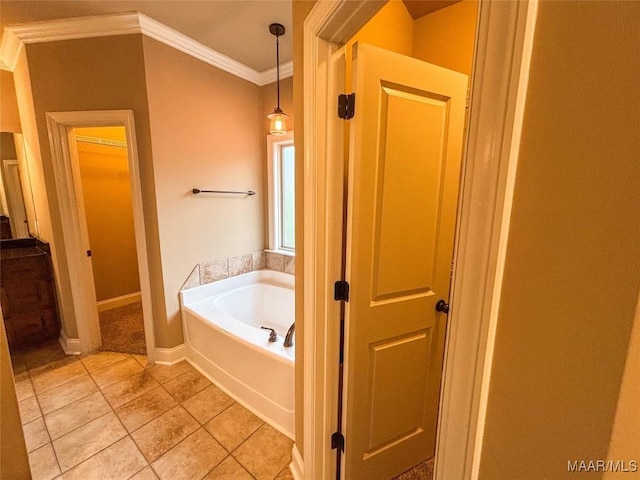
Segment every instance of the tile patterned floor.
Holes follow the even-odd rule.
[[[144,356],[107,352],[78,357],[66,357],[57,344],[53,343],[40,348],[12,356],[20,411],[34,480],[65,479],[133,479],[137,480],[158,479],[293,480],[288,467],[291,460],[291,441],[230,398],[185,361],[172,366],[148,365]]]

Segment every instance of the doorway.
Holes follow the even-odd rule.
[[[84,211],[91,252],[91,258],[102,342],[102,350],[134,354],[146,354],[143,319],[131,193],[131,186],[125,130],[123,126],[91,128],[73,128],[75,139]]]
[[[155,341],[151,301],[150,279],[147,255],[146,235],[133,111],[114,111],[60,112],[47,114],[47,122],[52,149],[52,156],[58,198],[61,206],[61,226],[64,238],[64,254],[67,262],[73,302],[73,316],[76,320],[80,353],[88,353],[102,347],[97,295],[99,290],[108,298],[102,301],[101,308],[113,306],[118,307],[131,305],[130,301],[140,298],[144,333],[144,345],[149,360],[153,362],[155,353]],[[95,192],[84,192],[76,133],[89,133],[79,139],[97,141],[91,134],[97,131],[81,129],[102,129],[106,127],[117,127],[122,130],[110,130],[119,134],[124,133],[124,140],[105,139],[114,148],[126,146],[126,155],[120,155],[120,190],[129,192],[128,203],[132,209],[133,236],[135,245],[135,259],[138,275],[139,292],[128,292],[114,296],[114,290],[95,281],[91,242],[85,203],[85,194]],[[129,229],[128,262],[134,258],[131,248],[131,233]],[[108,232],[98,240],[114,242],[113,236]],[[135,280],[126,288],[135,290],[137,286]],[[102,214],[109,209],[113,205],[102,205]],[[129,277],[133,277],[131,269],[129,265]],[[122,162],[127,164],[126,173]],[[122,201],[127,195],[120,195]],[[85,167],[91,167],[90,161]],[[102,226],[98,225],[98,232]]]
[[[356,96],[354,116],[344,124],[349,128],[348,153],[345,279],[350,285],[350,299],[345,304],[341,405],[342,417],[338,421],[344,440],[343,478],[392,478],[435,456],[436,431],[448,308],[466,112],[466,100],[472,66],[478,2],[464,0],[433,11],[411,13],[404,2],[389,2],[345,44],[347,91]],[[384,35],[392,29],[395,35]]]
[[[481,2],[467,133],[455,249],[456,253],[451,301],[455,306],[449,318],[436,444],[435,479],[474,478],[477,472],[492,352],[492,339],[494,333],[520,133],[537,4],[532,2]],[[292,471],[297,478],[328,478],[336,475],[335,456],[328,441],[337,424],[336,405],[330,399],[337,394],[337,369],[331,362],[339,357],[339,310],[328,287],[341,275],[340,266],[332,262],[342,237],[342,224],[336,225],[332,213],[341,209],[344,164],[335,160],[342,154],[342,123],[333,117],[335,97],[344,92],[343,65],[340,61],[341,48],[380,8],[380,3],[348,1],[330,5],[316,4],[304,23],[304,165],[304,252],[304,417],[303,426],[304,456],[294,451]],[[323,232],[321,239],[315,232]]]

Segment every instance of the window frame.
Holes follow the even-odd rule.
[[[268,201],[269,242],[268,249],[271,251],[291,256],[295,256],[295,247],[291,248],[283,246],[282,231],[282,215],[283,211],[282,206],[282,148],[288,146],[294,146],[294,135],[292,130],[283,135],[279,136],[273,135],[267,135],[267,179]]]

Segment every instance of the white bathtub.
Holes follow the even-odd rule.
[[[182,291],[180,295],[186,342],[190,347],[189,360],[236,400],[293,440],[294,428],[294,347],[284,348],[283,341],[288,329],[294,320],[294,275],[268,270],[260,270]],[[268,342],[270,331],[261,329],[261,325],[275,329],[279,339],[274,343]]]

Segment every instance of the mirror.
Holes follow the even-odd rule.
[[[0,132],[0,238],[3,240],[29,237],[29,225],[35,223],[35,218],[30,223],[26,200],[33,206],[30,177],[24,145],[23,135],[19,133]],[[29,211],[33,214],[33,207]]]

